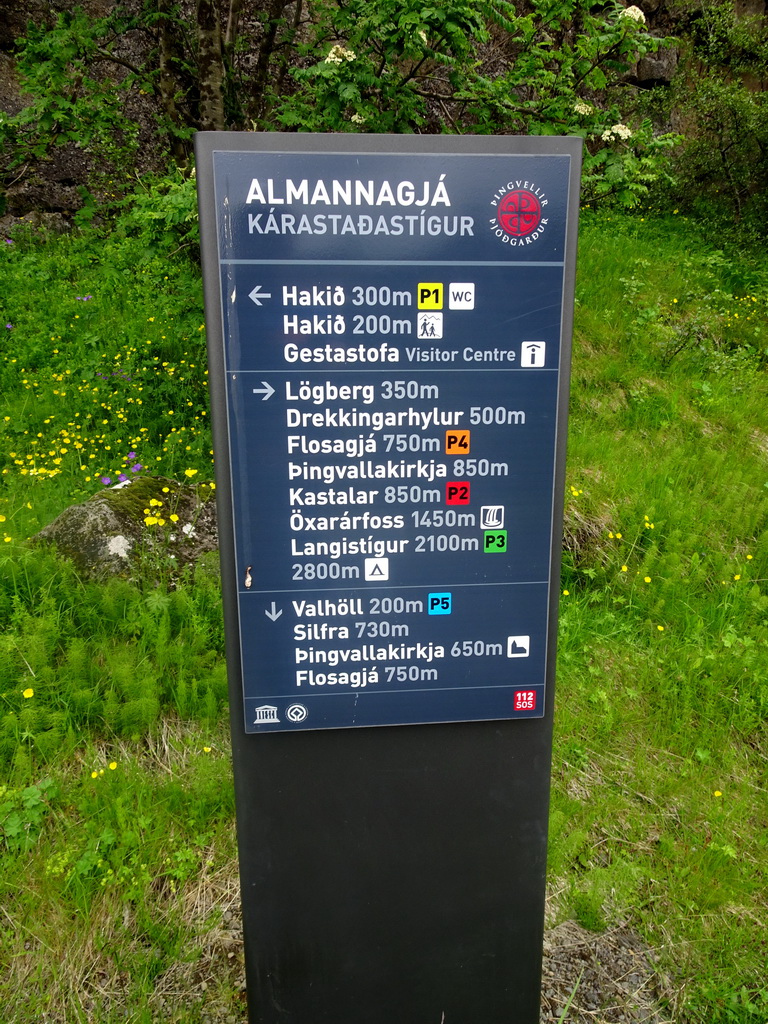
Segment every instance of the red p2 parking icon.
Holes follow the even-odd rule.
[[[470,504],[470,482],[446,482],[446,504],[452,505],[461,504]]]

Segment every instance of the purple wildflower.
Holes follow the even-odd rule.
[[[5,238],[5,244],[11,245],[15,243],[14,242],[13,239],[7,238]]]
[[[135,473],[140,471],[144,467],[140,464],[138,463],[130,467],[130,471]]]
[[[136,457],[136,452],[129,452],[126,457],[128,460],[133,459]]]
[[[124,482],[129,479],[124,473],[120,473],[118,477],[119,482]]]
[[[111,482],[111,478],[106,476],[102,476],[100,479],[103,484],[108,486]]]
[[[13,329],[13,324],[11,323],[6,323],[6,328],[9,329]]]

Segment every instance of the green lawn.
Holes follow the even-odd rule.
[[[98,584],[82,578],[70,564],[27,540],[65,508],[118,480],[148,473],[211,480],[201,282],[189,256],[118,223],[113,230],[39,239],[22,234],[0,247],[6,341],[0,361],[3,405],[0,498],[0,901],[0,1001],[6,1022],[110,1022],[242,1020],[243,1009],[229,915],[236,898],[233,804],[225,724],[226,691],[218,578],[210,560],[172,584],[170,568],[154,558],[129,578]],[[722,245],[681,217],[584,212],[580,234],[550,849],[553,920],[573,917],[592,930],[627,921],[646,938],[678,993],[668,1017],[691,1024],[762,1024],[768,1017],[768,828],[766,791],[768,690],[768,276],[758,256]]]

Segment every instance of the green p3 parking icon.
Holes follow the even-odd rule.
[[[484,551],[487,553],[499,553],[506,552],[507,548],[507,530],[499,530],[495,531],[484,531]]]

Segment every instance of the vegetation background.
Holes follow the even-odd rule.
[[[690,1024],[756,1024],[768,1020],[767,948],[768,454],[765,214],[768,143],[765,7],[695,0],[629,7],[572,0],[405,2],[96,2],[80,6],[24,0],[0,19],[1,295],[0,608],[0,1002],[10,1022],[242,1021],[232,796],[224,710],[226,691],[216,558],[179,568],[170,537],[197,525],[180,517],[174,486],[153,491],[140,518],[147,543],[124,576],[97,580],[31,538],[65,508],[125,480],[182,480],[208,499],[212,475],[191,136],[198,129],[581,134],[586,146],[577,302],[550,854],[551,922],[573,919],[595,932],[630,926],[655,951],[655,1018]],[[612,1021],[628,1007],[582,1004],[583,1019]]]

